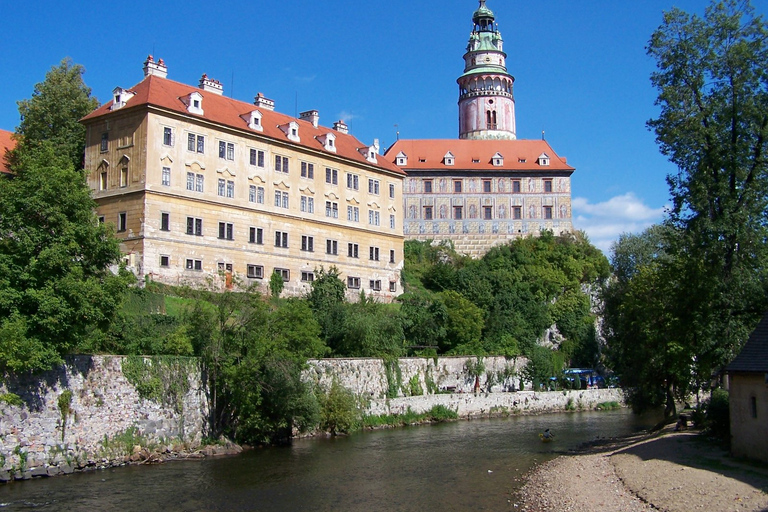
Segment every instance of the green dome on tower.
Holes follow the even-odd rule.
[[[478,9],[473,13],[473,23],[479,24],[480,19],[490,19],[492,22],[495,18],[494,14],[485,4],[486,0],[480,0],[480,5]]]

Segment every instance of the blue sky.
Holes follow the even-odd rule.
[[[0,0],[0,33],[4,34],[0,65],[7,71],[0,85],[0,129],[13,130],[19,121],[16,101],[28,97],[49,68],[67,56],[86,67],[85,80],[99,99],[106,102],[114,86],[130,87],[142,79],[142,64],[149,53],[166,61],[171,79],[195,85],[203,72],[224,83],[226,95],[250,102],[258,91],[276,101],[276,110],[290,114],[310,109],[320,110],[320,123],[327,126],[343,118],[354,135],[367,144],[378,138],[384,149],[394,142],[398,130],[402,138],[457,138],[457,84],[477,0],[388,0],[384,2],[283,0],[279,2],[249,1],[135,1],[126,3]],[[661,219],[669,196],[664,176],[675,170],[660,153],[644,122],[656,115],[655,92],[648,79],[656,64],[644,53],[648,38],[662,21],[662,12],[674,6],[701,14],[706,4],[703,0],[579,1],[518,2],[509,0],[488,0],[503,34],[509,72],[516,77],[517,138],[540,138],[542,131],[557,153],[577,169],[572,178],[575,228],[586,230],[592,242],[606,252],[621,232],[636,232]],[[768,12],[766,0],[754,1],[759,12]]]

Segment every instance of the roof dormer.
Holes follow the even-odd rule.
[[[335,145],[336,135],[330,132],[324,134],[317,137],[317,140],[323,145],[324,149],[331,152],[336,153],[336,143]]]
[[[134,96],[135,96],[135,92],[120,87],[116,87],[113,91],[113,104],[109,109],[114,110],[121,108]]]
[[[250,112],[242,115],[241,114],[241,118],[247,123],[249,128],[253,130],[259,131],[263,131],[262,118],[262,113],[258,110],[254,110]]]
[[[377,162],[377,148],[375,145],[365,146],[357,149],[365,157],[368,162],[376,164]]]
[[[444,165],[449,166],[453,166],[455,162],[455,157],[452,153],[452,152],[449,151],[444,155],[443,160]]]
[[[549,166],[550,164],[550,158],[546,153],[542,153],[537,159],[537,163],[541,166]]]
[[[492,164],[495,166],[503,166],[504,158],[498,151],[492,158]]]
[[[279,128],[285,133],[289,140],[296,142],[300,142],[299,131],[299,126],[296,121],[292,121],[279,126]]]
[[[407,165],[408,159],[407,155],[402,151],[401,151],[396,155],[396,159],[395,161],[396,165],[401,166],[405,166]]]
[[[195,91],[188,95],[184,98],[184,102],[187,106],[187,111],[193,114],[204,115],[202,104],[203,96],[199,92]]]

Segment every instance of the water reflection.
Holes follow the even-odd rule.
[[[656,417],[637,417],[623,411],[543,415],[472,421],[362,433],[343,438],[297,440],[291,447],[254,450],[237,457],[177,462],[156,466],[134,466],[48,479],[0,485],[0,507],[4,510],[50,510],[63,511],[102,510],[139,511],[212,510],[232,511],[339,510],[498,510],[506,506],[511,492],[518,484],[515,480],[536,462],[542,462],[587,441],[626,434],[654,423]],[[541,443],[537,434],[546,428],[551,428],[557,435],[555,443]]]

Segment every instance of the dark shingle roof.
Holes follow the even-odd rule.
[[[768,372],[768,311],[750,336],[742,350],[734,360],[726,367],[726,371],[731,372],[754,372],[763,373]]]

